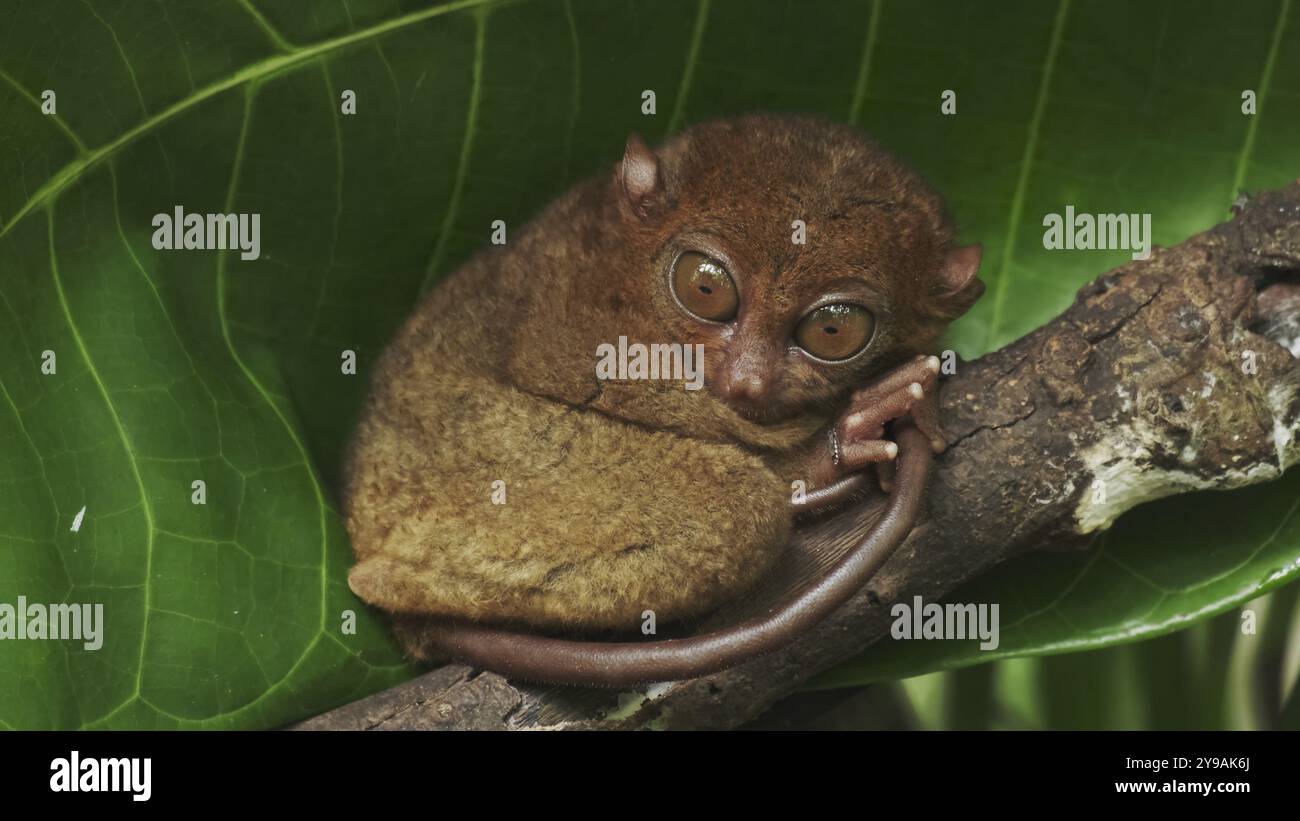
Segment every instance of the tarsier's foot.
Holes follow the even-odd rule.
[[[862,471],[873,467],[880,486],[887,492],[892,491],[895,460],[898,454],[897,444],[884,438],[886,424],[900,418],[909,418],[928,441],[935,452],[942,452],[946,445],[939,424],[936,386],[941,363],[935,356],[918,356],[886,374],[877,381],[853,394],[848,409],[828,433],[824,447],[819,450],[812,472],[817,489],[795,507],[797,512],[815,512],[844,502],[862,487]]]
[[[840,472],[854,472],[872,464],[892,462],[897,454],[897,445],[883,439],[885,423],[909,414],[936,452],[942,452],[945,444],[938,422],[937,404],[934,400],[940,362],[935,356],[919,356],[890,372],[874,383],[854,393],[847,411],[832,431],[832,448]]]
[[[913,423],[928,441],[934,453],[942,453],[947,445],[938,421],[939,412],[937,390],[932,386],[925,389],[923,397],[912,405],[908,414]],[[894,484],[895,462],[891,460],[877,463],[875,468],[879,484],[882,490],[887,493],[892,492]]]

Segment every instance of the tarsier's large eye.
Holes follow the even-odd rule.
[[[739,301],[736,286],[730,275],[718,261],[697,252],[686,252],[677,259],[672,276],[672,286],[678,300],[691,313],[705,320],[727,322],[736,316]]]
[[[866,309],[854,304],[836,303],[815,309],[802,319],[796,328],[794,336],[796,343],[807,352],[820,359],[834,361],[848,359],[866,347],[873,334],[875,321],[873,315]]]

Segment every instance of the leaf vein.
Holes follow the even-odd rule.
[[[460,0],[452,3],[421,10],[351,33],[256,62],[181,99],[156,114],[149,117],[102,146],[70,162],[48,179],[28,199],[0,231],[0,237],[4,236],[27,214],[50,201],[97,163],[191,108],[225,91],[294,69],[320,55],[345,48],[438,16],[469,8],[480,8],[515,0]]]
[[[1239,155],[1230,195],[1235,198],[1239,193],[1244,182],[1246,173],[1253,154],[1259,120],[1263,113],[1263,103],[1271,85],[1272,77],[1284,30],[1288,22],[1291,0],[1282,0],[1272,38],[1260,79],[1256,112],[1250,116],[1247,126],[1245,140]]]
[[[993,305],[985,346],[991,349],[996,342],[1001,323],[1019,225],[1023,213],[1026,194],[1041,125],[1049,94],[1049,90],[1070,5],[1070,0],[1060,0],[1047,51],[1037,97],[1028,130],[1028,134],[1015,189],[995,288]]]
[[[690,91],[701,45],[703,40],[707,24],[707,20],[711,5],[711,0],[700,0],[684,69],[674,106],[665,134],[672,134],[680,127],[684,114],[685,101]]]
[[[882,0],[872,0],[871,8],[863,50],[853,96],[850,105],[848,120],[851,124],[857,125],[866,95],[874,56]]]
[[[141,507],[146,526],[143,609],[145,614],[142,621],[140,645],[135,684],[135,694],[140,694],[143,677],[144,660],[148,637],[148,628],[152,594],[152,564],[155,528],[155,519],[136,456],[135,449],[104,382],[91,356],[72,314],[62,283],[58,268],[54,237],[54,211],[51,207],[46,209],[51,275],[53,279],[60,305],[79,352],[102,398],[125,451],[134,481],[141,499]]]
[[[487,12],[483,9],[475,9],[475,54],[472,72],[471,89],[457,170],[449,200],[432,256],[429,260],[421,286],[421,292],[427,291],[441,265],[450,234],[456,220],[471,157],[481,94],[487,20]]]

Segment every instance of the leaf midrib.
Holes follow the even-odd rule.
[[[193,92],[155,115],[148,117],[110,142],[75,158],[48,179],[23,205],[0,231],[1,239],[29,213],[45,204],[101,161],[189,109],[218,94],[247,83],[260,81],[321,56],[433,18],[465,9],[503,4],[514,0],[457,0],[451,3],[411,13],[355,32],[261,60]]]

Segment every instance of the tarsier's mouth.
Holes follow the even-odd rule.
[[[815,404],[804,401],[791,401],[778,395],[769,394],[761,399],[756,400],[729,396],[725,391],[717,388],[718,381],[707,380],[705,384],[711,399],[744,421],[765,427],[774,426],[789,422],[818,409]]]
[[[773,426],[788,422],[800,415],[801,409],[794,406],[769,404],[760,406],[722,400],[725,405],[744,420],[762,426]]]

